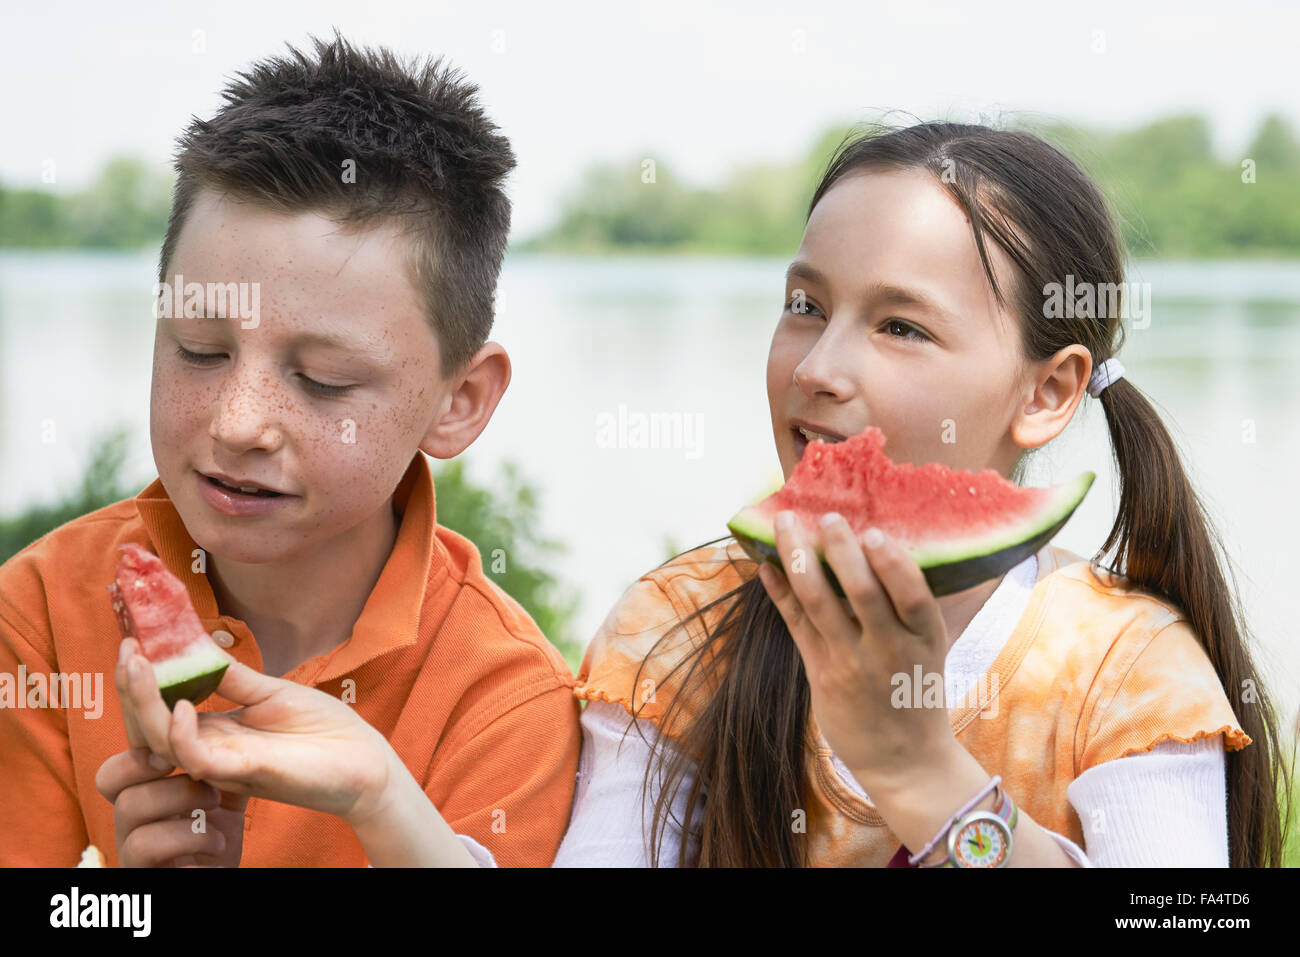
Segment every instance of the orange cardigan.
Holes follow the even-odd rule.
[[[1042,826],[1085,846],[1085,830],[1065,794],[1069,784],[1087,769],[1170,739],[1186,741],[1223,732],[1229,752],[1250,744],[1206,654],[1179,611],[1157,597],[1125,587],[1125,581],[1060,548],[1048,544],[1038,554],[1038,577],[1027,609],[988,673],[949,714],[955,737],[991,775],[998,774],[1018,805]],[[676,623],[756,574],[756,566],[733,541],[696,549],[643,576],[627,590],[593,639],[579,672],[575,693],[581,699],[611,701],[660,726],[688,665],[669,678],[672,668],[706,637],[698,618],[660,645],[654,657],[645,660],[656,640]],[[805,753],[809,793],[806,808],[811,862],[818,866],[884,866],[901,845],[872,805],[848,788],[835,773],[831,752],[810,713]],[[674,739],[699,710],[711,689],[700,689],[679,708],[669,733]],[[710,630],[725,612],[725,602],[706,614]]]

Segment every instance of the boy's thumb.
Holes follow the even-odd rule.
[[[272,695],[285,684],[284,680],[263,674],[232,658],[215,693],[238,705],[251,705],[259,703]]]

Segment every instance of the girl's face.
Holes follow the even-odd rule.
[[[967,216],[929,172],[853,172],[837,182],[814,208],[786,281],[785,305],[771,344],[767,370],[768,397],[778,454],[787,480],[808,443],[803,430],[842,439],[875,425],[887,436],[886,452],[894,462],[933,463],[973,470],[992,468],[1007,476],[1022,450],[1017,440],[1041,444],[1034,429],[1012,428],[1021,413],[1034,411],[1035,385],[1022,364],[1018,333],[1013,318],[999,308],[982,268]],[[990,240],[986,244],[1002,289],[1010,290],[1013,266],[1003,251]]]

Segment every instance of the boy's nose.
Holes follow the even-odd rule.
[[[242,450],[255,447],[273,447],[279,440],[276,410],[284,409],[285,401],[265,380],[259,384],[232,380],[223,391],[211,423],[210,436],[232,450]]]

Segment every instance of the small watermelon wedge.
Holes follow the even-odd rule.
[[[162,697],[170,709],[182,698],[198,704],[215,691],[230,662],[204,628],[190,600],[184,584],[168,570],[159,558],[136,543],[128,543],[118,547],[122,553],[113,583],[107,586],[122,637],[136,639],[152,665]]]
[[[894,463],[884,454],[885,436],[877,427],[871,427],[839,443],[810,442],[787,482],[777,492],[740,510],[727,525],[750,558],[782,566],[775,546],[774,517],[781,510],[792,510],[814,542],[819,542],[819,517],[833,511],[842,514],[857,535],[874,526],[904,545],[921,569],[935,597],[956,593],[1001,575],[1043,547],[1064,526],[1091,487],[1096,473],[1086,471],[1067,484],[1045,488],[1021,488],[990,468],[977,472],[951,469],[935,462],[921,466]],[[834,591],[844,594],[817,545],[817,553]]]

